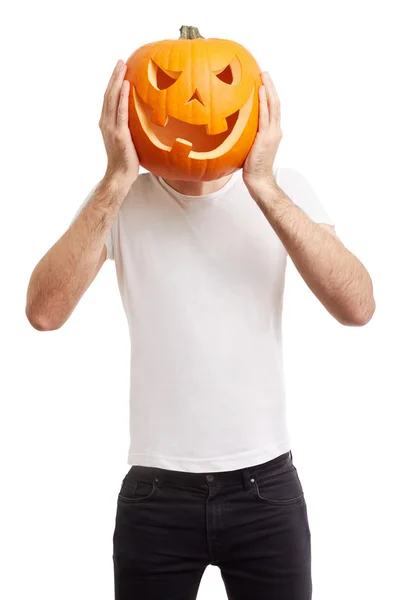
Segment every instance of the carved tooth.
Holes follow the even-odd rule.
[[[207,134],[211,135],[215,135],[224,132],[228,130],[228,126],[227,122],[225,118],[214,115],[211,119],[210,123],[206,125]]]
[[[180,138],[177,138],[174,143],[170,152],[170,156],[177,160],[182,160],[187,158],[189,154],[192,149],[192,143]]]
[[[165,109],[154,108],[152,111],[150,118],[151,122],[152,122],[157,125],[162,127],[166,126],[166,125],[168,121],[168,116]]]

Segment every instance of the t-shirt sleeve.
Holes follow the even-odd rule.
[[[114,260],[114,242],[113,244],[114,229],[115,223],[110,229],[105,239],[105,245],[107,249],[107,258],[110,260]],[[96,184],[89,193],[80,205],[75,214],[70,224],[71,225],[75,220],[78,216],[84,207],[88,202],[92,196],[99,184]]]
[[[279,168],[277,175],[277,184],[294,203],[298,206],[308,215],[310,219],[317,223],[326,223],[334,226],[335,222],[330,216],[308,181],[300,172],[292,168]]]

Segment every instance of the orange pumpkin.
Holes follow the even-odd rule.
[[[196,28],[184,26],[180,29],[181,37],[177,40],[166,40],[144,45],[133,53],[128,60],[126,78],[130,82],[129,105],[129,128],[142,166],[157,175],[170,179],[209,181],[230,174],[242,166],[255,138],[258,126],[258,88],[262,83],[259,66],[251,54],[241,45],[233,41],[215,38],[203,39]]]

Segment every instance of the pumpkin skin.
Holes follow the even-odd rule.
[[[144,45],[133,53],[127,61],[126,79],[130,81],[129,102],[129,128],[141,165],[154,174],[170,179],[209,181],[223,177],[241,168],[257,134],[259,105],[258,90],[262,84],[260,68],[251,54],[241,45],[233,41],[215,38],[205,39],[200,37],[195,39],[166,40]]]

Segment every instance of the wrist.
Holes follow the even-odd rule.
[[[273,176],[270,176],[266,178],[246,178],[245,182],[250,193],[254,200],[258,202],[278,197],[282,192]]]
[[[96,205],[106,208],[114,208],[114,210],[121,207],[131,187],[131,183],[125,179],[111,174],[107,174],[99,181],[97,200],[95,201]]]
[[[107,170],[102,180],[103,185],[111,190],[120,194],[124,193],[126,196],[137,177],[130,177],[123,173]]]

